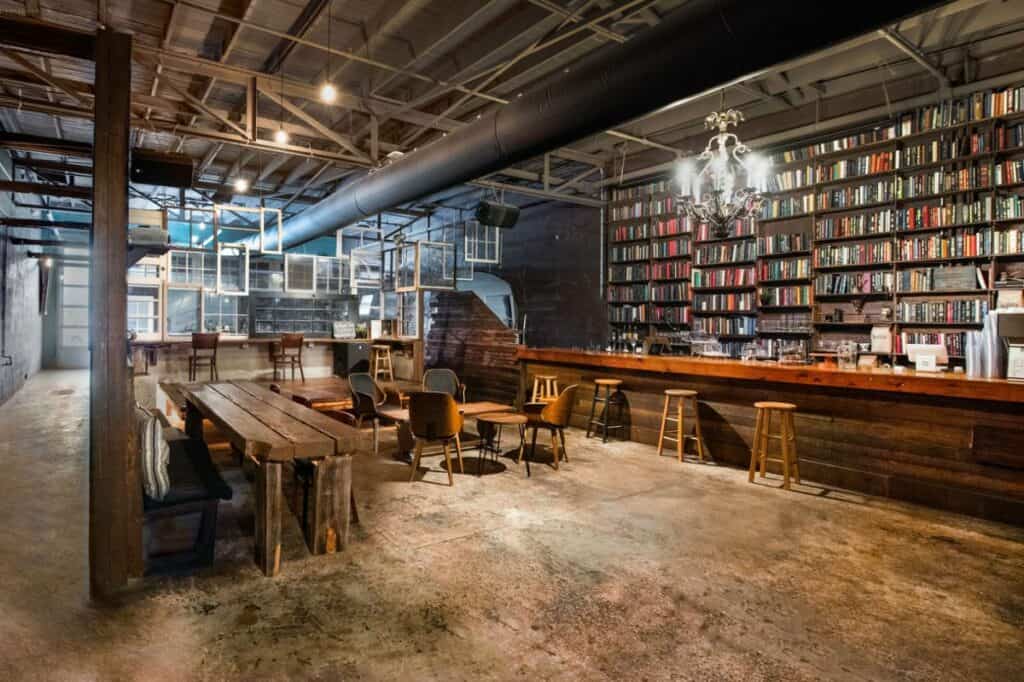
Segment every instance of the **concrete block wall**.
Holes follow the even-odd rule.
[[[9,245],[7,277],[7,309],[3,321],[6,344],[6,353],[10,358],[0,358],[0,405],[7,401],[25,382],[29,377],[39,371],[41,366],[43,317],[39,314],[39,264],[36,259],[27,257],[28,247],[17,247]],[[52,280],[50,286],[55,284]]]

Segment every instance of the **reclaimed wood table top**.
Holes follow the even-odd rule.
[[[305,381],[277,381],[270,384],[277,387],[281,395],[307,405],[344,403],[351,400],[351,392],[348,379],[337,376],[312,378]],[[393,382],[382,382],[381,386],[388,392],[399,396],[422,390],[420,383],[406,381],[397,381]]]
[[[349,453],[355,450],[356,431],[345,424],[297,403],[271,391],[267,386],[247,381],[236,381],[191,385],[184,389],[186,401],[218,426],[226,435],[234,447],[245,454],[261,460],[274,461],[288,461],[296,458],[313,459],[331,455]]]
[[[459,412],[465,417],[473,417],[484,414],[499,412],[512,412],[515,410],[512,406],[490,401],[473,402],[458,403]],[[378,408],[378,413],[395,421],[404,422],[409,421],[409,410],[404,408],[389,406]]]
[[[528,418],[526,415],[514,412],[490,412],[476,415],[476,420],[497,425],[522,425],[528,423]]]

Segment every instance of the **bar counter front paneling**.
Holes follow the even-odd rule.
[[[519,399],[523,402],[535,374],[557,375],[560,386],[579,384],[571,425],[586,428],[595,379],[614,378],[623,380],[630,440],[656,445],[666,388],[684,388],[698,391],[701,425],[711,456],[716,462],[747,468],[755,419],[754,402],[765,400],[792,402],[798,406],[795,423],[802,477],[807,481],[911,502],[1024,526],[1024,385],[997,379],[973,379],[957,374],[896,373],[891,370],[843,370],[820,367],[673,356],[649,356],[549,348],[517,348],[520,374]]]

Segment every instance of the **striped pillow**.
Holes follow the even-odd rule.
[[[136,404],[136,419],[137,439],[145,494],[153,500],[162,500],[171,486],[167,470],[170,448],[164,437],[162,425],[156,416]]]

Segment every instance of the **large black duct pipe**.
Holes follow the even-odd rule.
[[[822,0],[692,0],[655,26],[623,43],[599,50],[569,72],[394,163],[343,188],[284,223],[284,247],[292,247],[398,205],[477,178],[608,129],[678,101],[753,74],[757,71],[822,49],[944,3],[933,0],[866,0],[841,7]],[[278,241],[272,232],[269,243]]]

